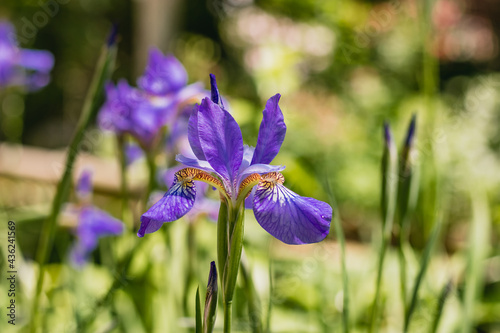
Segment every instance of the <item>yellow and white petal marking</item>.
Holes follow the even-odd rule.
[[[177,172],[174,177],[174,183],[182,183],[186,187],[194,187],[194,181],[202,181],[216,188],[225,195],[228,195],[221,181],[215,177],[204,171],[199,169],[193,168],[184,168]]]
[[[243,180],[240,185],[237,199],[237,203],[241,203],[249,194],[254,186],[259,184],[259,186],[266,188],[270,188],[277,184],[283,184],[285,180],[284,176],[279,172],[272,172],[261,175],[255,173],[250,175]]]

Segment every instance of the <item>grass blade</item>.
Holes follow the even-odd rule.
[[[418,293],[422,282],[427,270],[428,265],[431,259],[431,255],[433,251],[434,247],[436,243],[439,238],[440,233],[442,224],[442,216],[439,214],[436,219],[436,223],[433,230],[430,238],[426,245],[421,261],[420,269],[416,278],[410,301],[406,313],[404,323],[404,332],[408,332],[410,321],[413,313],[416,307],[418,299]]]
[[[477,191],[479,192],[471,193],[473,218],[472,219],[469,242],[468,261],[466,272],[464,298],[464,306],[462,332],[472,332],[473,320],[472,316],[474,312],[474,308],[484,280],[484,261],[488,253],[489,241],[489,236],[491,233],[490,215],[486,193]]]
[[[84,138],[85,133],[92,119],[94,119],[101,104],[103,99],[104,85],[109,79],[114,68],[117,48],[115,43],[116,35],[116,27],[114,27],[107,42],[102,51],[89,89],[84,103],[82,112],[77,127],[75,134],[69,146],[67,153],[65,167],[62,177],[58,183],[50,214],[43,227],[37,253],[37,258],[40,268],[32,309],[31,324],[30,331],[35,332],[40,325],[38,316],[40,295],[42,290],[45,272],[45,264],[48,255],[52,249],[56,227],[57,218],[63,203],[67,200],[71,183],[71,177],[75,161],[81,147],[81,143]]]
[[[198,333],[202,333],[202,318],[200,301],[199,285],[196,292],[195,306],[196,304],[196,311],[195,315],[196,317],[196,325],[195,332]]]
[[[435,333],[437,331],[441,317],[444,307],[446,301],[448,297],[451,292],[453,285],[451,279],[443,288],[440,295],[436,312],[433,322],[431,332]]]
[[[343,300],[343,309],[342,313],[343,333],[349,333],[349,288],[348,275],[346,265],[346,261],[345,236],[341,224],[341,220],[337,204],[329,181],[327,179],[326,185],[326,189],[329,199],[330,205],[332,206],[333,210],[334,227],[337,238],[340,245],[340,249],[342,276]]]

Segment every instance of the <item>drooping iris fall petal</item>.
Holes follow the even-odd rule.
[[[305,244],[318,242],[324,239],[329,232],[330,224],[332,217],[332,208],[327,204],[323,202],[312,198],[302,197],[282,185],[284,179],[278,174],[277,176],[271,175],[264,175],[262,180],[258,185],[254,194],[253,207],[254,214],[259,224],[268,232],[276,238],[288,244]]]
[[[155,232],[161,227],[164,222],[172,222],[184,216],[194,205],[196,194],[196,188],[193,180],[176,180],[174,183],[161,199],[150,208],[146,213],[141,216],[141,225],[137,235],[142,238],[145,234]]]

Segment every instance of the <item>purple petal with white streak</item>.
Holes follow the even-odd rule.
[[[318,242],[324,239],[329,232],[330,224],[332,217],[332,208],[327,204],[323,202],[312,198],[302,197],[280,184],[276,184],[264,187],[259,184],[254,195],[254,203],[253,210],[258,223],[267,231],[276,238],[288,244],[306,244]]]
[[[150,208],[146,213],[141,216],[141,225],[137,235],[142,238],[145,234],[155,232],[160,228],[164,222],[171,222],[180,218],[190,211],[195,201],[196,193],[196,188],[193,181],[183,181],[174,183],[161,199]]]

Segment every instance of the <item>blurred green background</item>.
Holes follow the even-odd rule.
[[[0,17],[16,25],[20,47],[50,50],[56,58],[50,85],[30,95],[14,87],[2,92],[0,141],[57,150],[66,147],[74,131],[103,40],[113,22],[119,25],[119,54],[114,79],[125,78],[133,85],[145,66],[148,49],[153,45],[178,57],[188,71],[190,82],[201,81],[208,87],[208,73],[215,73],[222,93],[230,101],[232,113],[241,126],[245,143],[255,146],[262,109],[267,98],[279,92],[288,130],[284,145],[274,164],[286,164],[285,176],[288,186],[299,194],[329,201],[325,184],[330,181],[338,206],[338,212],[348,243],[347,254],[352,296],[351,321],[360,332],[367,324],[366,312],[374,293],[375,255],[380,229],[380,162],[382,154],[382,124],[385,119],[393,126],[396,142],[401,146],[412,113],[418,116],[414,161],[420,175],[419,197],[411,219],[411,241],[415,256],[410,273],[415,275],[419,254],[428,240],[438,212],[443,216],[443,229],[424,289],[417,323],[427,323],[442,286],[451,278],[455,287],[441,326],[442,333],[460,331],[464,280],[471,251],[480,246],[482,275],[472,316],[476,332],[500,332],[500,80],[499,31],[500,5],[494,1],[433,1],[223,0],[183,1],[53,0],[49,1],[1,0]],[[273,261],[274,291],[262,299],[273,305],[273,332],[336,332],[340,327],[339,296],[342,292],[337,243],[333,228],[324,246],[297,250],[299,259],[272,241],[258,239],[264,234],[248,214],[246,238],[260,293],[268,291],[268,262]],[[31,223],[20,227],[19,243],[28,260],[34,256],[38,213],[50,204],[52,187],[27,172],[25,180],[0,173],[0,202],[10,219],[24,217]],[[115,294],[124,308],[108,310],[140,318],[129,331],[161,331],[161,327],[176,327],[169,323],[153,323],[155,304],[144,305],[131,287]],[[398,275],[395,254],[390,251],[387,263],[383,331],[398,332],[400,325],[396,281],[391,285]],[[134,276],[151,280],[131,282],[150,286],[150,300],[156,299],[153,290],[160,289],[164,271],[153,272],[166,258],[159,258],[148,266],[137,264]],[[213,249],[199,231],[198,279],[204,281]],[[90,145],[87,152],[102,159],[114,159],[113,138],[105,136],[97,145]],[[112,190],[101,192],[96,204],[116,213],[118,199]],[[112,280],[112,275],[97,264],[84,272],[93,279]],[[61,294],[60,304],[75,304],[79,300],[100,294]],[[70,239],[62,232],[57,241],[62,253]],[[153,236],[149,246],[164,247],[160,235]],[[48,322],[56,322],[63,310],[57,308]],[[413,325],[414,332],[427,332],[427,326]],[[213,234],[214,226],[204,225],[199,228]],[[238,314],[244,332],[245,314]],[[34,186],[47,189],[34,193],[30,189]],[[188,227],[175,225],[181,235]],[[473,232],[476,225],[483,226],[479,235]],[[105,314],[97,323],[109,321]],[[13,157],[3,152],[3,161]],[[62,259],[53,253],[53,263]],[[112,329],[125,330],[123,323]],[[140,167],[135,178],[142,179]]]

